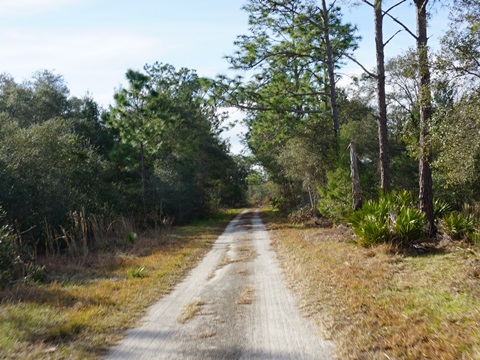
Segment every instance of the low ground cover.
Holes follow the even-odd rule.
[[[266,210],[262,214],[290,285],[299,295],[303,312],[322,326],[323,336],[335,340],[337,357],[343,359],[480,359],[480,255],[480,246],[467,243],[449,241],[421,246],[406,252],[387,244],[364,248],[352,243],[353,234],[347,227],[323,228],[316,226],[293,225],[276,212]]]
[[[100,356],[114,343],[122,337],[126,329],[134,326],[144,313],[147,307],[169,292],[209,249],[211,245],[223,230],[228,222],[239,211],[229,211],[221,214],[210,220],[159,232],[139,234],[137,239],[128,246],[118,249],[106,250],[75,261],[68,257],[49,257],[42,260],[47,270],[47,282],[42,284],[21,285],[0,292],[0,358],[13,359],[94,359]]]

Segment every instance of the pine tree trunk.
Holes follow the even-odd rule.
[[[333,132],[336,141],[338,135],[339,127],[339,119],[338,108],[336,100],[335,70],[334,68],[333,55],[330,41],[329,26],[329,12],[327,7],[326,0],[322,0],[322,13],[324,38],[326,50],[327,60],[327,68],[329,80],[330,96],[331,112],[333,124]]]
[[[378,127],[379,149],[379,156],[381,180],[381,188],[384,192],[388,192],[390,189],[390,167],[387,119],[385,80],[384,53],[382,0],[375,0],[374,9],[375,34],[376,50],[377,74],[377,101],[378,113],[377,117]]]
[[[426,7],[429,0],[415,0],[417,15],[417,42],[418,64],[420,91],[419,102],[420,100],[420,121],[419,128],[420,132],[419,141],[419,201],[420,211],[424,213],[427,218],[430,236],[435,236],[437,229],[434,221],[433,202],[433,188],[432,173],[430,165],[432,158],[431,150],[428,143],[428,124],[432,116],[432,107],[430,79],[430,73],[428,57],[427,36],[427,14]]]

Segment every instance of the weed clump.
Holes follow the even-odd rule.
[[[15,283],[23,281],[26,284],[43,283],[46,279],[46,268],[43,266],[34,264],[29,254],[21,253],[18,246],[16,246],[16,236],[9,225],[4,225],[0,227],[0,289],[4,289],[12,287]],[[1,216],[1,209],[0,211],[0,218]]]
[[[138,267],[132,268],[128,270],[127,275],[127,279],[140,278],[146,277],[144,272],[145,268],[144,266],[140,266]]]

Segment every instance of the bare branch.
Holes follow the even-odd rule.
[[[385,13],[389,13],[391,10],[400,5],[403,3],[404,3],[408,0],[402,0],[392,6],[390,8],[385,11]]]
[[[324,79],[316,74],[315,72],[310,69],[307,69],[307,70],[319,83],[323,83],[323,81]]]
[[[327,92],[317,91],[313,92],[307,93],[291,93],[290,95],[294,97],[308,96],[312,96],[319,95],[325,96],[330,95]]]
[[[417,35],[414,34],[409,28],[396,18],[393,16],[385,12],[384,11],[384,15],[386,15],[392,19],[392,20],[398,24],[407,32],[416,40],[418,39]]]
[[[384,49],[388,43],[398,34],[403,30],[399,30],[389,38],[383,45]]]
[[[452,67],[448,69],[451,70],[465,73],[466,74],[476,77],[480,79],[480,74],[478,72],[474,72],[467,69],[463,67]]]
[[[360,62],[353,57],[346,53],[344,53],[344,57],[345,56],[358,65],[367,73],[370,77],[377,78],[378,75],[374,73],[373,73],[365,68]]]
[[[367,0],[362,0],[363,2],[367,4],[373,8],[374,6],[374,4]]]
[[[334,0],[331,4],[327,11],[327,13],[331,13],[329,12],[334,8],[335,4],[337,1],[338,0]]]
[[[403,23],[393,16],[389,14],[389,10],[390,11],[396,7],[407,1],[408,0],[402,0],[392,6],[387,10],[385,11],[381,11],[383,12],[383,16],[387,15],[389,17],[395,22],[398,24],[413,37],[417,40],[417,36],[411,31]],[[375,6],[373,3],[368,0],[361,0],[365,3],[374,8]],[[384,47],[388,42],[384,44]]]

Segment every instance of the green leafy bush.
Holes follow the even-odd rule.
[[[320,197],[317,204],[317,208],[320,213],[321,214],[326,217],[337,223],[343,221],[350,216],[352,212],[351,191],[351,182],[349,173],[349,169],[343,168],[338,168],[336,171],[327,172],[327,185],[323,188],[318,188],[318,190]]]
[[[273,197],[271,203],[273,207],[279,210],[285,210],[288,206],[288,200],[284,197],[280,196],[278,197]]]
[[[24,268],[24,282],[27,284],[33,284],[44,283],[46,279],[46,267],[43,265],[36,265],[32,263],[27,263]]]
[[[452,208],[450,204],[444,200],[440,199],[436,199],[434,202],[434,218],[438,220],[439,219],[443,218],[444,216],[452,211]]]
[[[441,223],[444,232],[454,240],[458,240],[466,238],[470,238],[473,234],[475,230],[475,217],[471,214],[464,214],[458,211],[454,211],[444,217]]]
[[[384,243],[390,241],[392,237],[388,224],[381,216],[377,216],[373,214],[366,214],[361,221],[356,224],[353,228],[354,233],[359,236],[358,244],[366,247],[381,243]]]
[[[477,227],[475,231],[471,234],[471,241],[475,244],[480,244],[480,228]]]
[[[358,244],[364,246],[371,246],[375,244],[387,242],[391,240],[391,235],[392,235],[388,226],[388,208],[385,201],[375,201],[371,200],[364,203],[363,207],[351,215],[349,219],[353,228],[353,232],[359,237]]]

